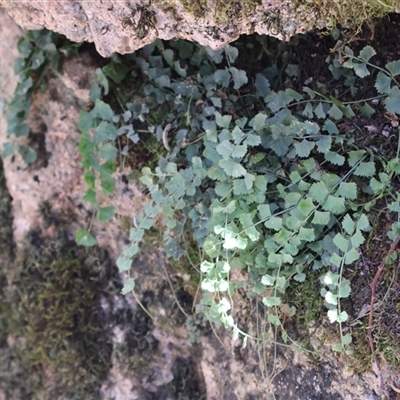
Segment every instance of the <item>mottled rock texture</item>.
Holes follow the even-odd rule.
[[[331,27],[336,22],[356,24],[372,15],[379,15],[400,9],[395,0],[386,0],[376,3],[363,0],[332,2],[319,1],[279,0],[130,0],[123,1],[103,0],[96,1],[76,0],[50,1],[30,1],[0,0],[0,7],[3,6],[19,25],[26,29],[39,29],[46,28],[65,35],[71,40],[78,42],[85,41],[94,42],[99,53],[106,58],[115,52],[122,54],[133,52],[158,38],[166,40],[177,39],[184,39],[206,45],[216,49],[236,40],[240,35],[256,33],[269,35],[282,39],[287,39],[293,35],[316,28]]]

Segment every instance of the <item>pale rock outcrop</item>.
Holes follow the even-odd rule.
[[[106,58],[115,52],[122,54],[133,52],[158,38],[166,40],[177,39],[184,39],[217,49],[237,39],[240,35],[258,33],[272,36],[285,40],[296,34],[317,28],[324,28],[331,20],[330,15],[316,2],[301,2],[294,0],[133,0],[120,1],[106,0],[95,1],[79,0],[48,1],[27,0],[0,0],[0,7],[3,6],[19,25],[26,29],[39,29],[46,28],[65,35],[71,40],[77,42],[85,41],[94,42],[98,52]]]

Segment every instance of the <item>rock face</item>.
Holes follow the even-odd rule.
[[[227,9],[220,5],[220,14],[216,8],[218,1],[197,0],[191,4],[191,0],[176,1],[166,0],[145,3],[138,1],[117,2],[109,0],[99,2],[81,1],[53,2],[31,1],[10,1],[6,0],[2,3],[17,23],[27,29],[41,29],[45,27],[54,31],[65,34],[68,38],[76,42],[85,41],[94,42],[99,53],[104,56],[108,56],[114,52],[129,53],[159,38],[167,40],[181,38],[218,48],[237,39],[239,35],[253,33],[268,34],[284,38],[308,28],[307,23],[293,22],[295,10],[288,1],[271,1],[251,0],[240,2],[229,2],[235,7]]]
[[[147,255],[137,260],[133,270],[138,271],[136,295],[154,317],[154,321],[145,314],[131,295],[122,301],[116,294],[112,311],[126,311],[127,317],[113,326],[112,353],[112,366],[101,388],[102,399],[195,399],[220,400],[268,399],[273,397],[290,400],[323,398],[329,400],[346,399],[378,400],[372,392],[377,380],[373,373],[358,375],[343,374],[346,359],[329,351],[329,347],[316,342],[312,347],[319,353],[318,363],[312,361],[294,347],[276,348],[271,343],[263,347],[252,342],[244,349],[239,341],[232,342],[230,332],[222,330],[212,331],[208,324],[198,323],[201,336],[199,345],[191,346],[184,320],[176,306],[176,296],[171,292],[163,265],[164,259],[153,249],[147,249]],[[70,234],[90,219],[90,210],[81,200],[84,191],[81,164],[77,151],[79,136],[77,121],[82,99],[87,99],[90,83],[95,74],[95,66],[88,54],[81,54],[81,58],[71,58],[65,64],[62,76],[49,82],[47,92],[38,93],[33,103],[29,123],[33,137],[42,138],[43,155],[42,162],[29,168],[17,158],[4,160],[4,175],[12,200],[8,197],[6,206],[0,208],[0,222],[6,225],[5,213],[14,215],[13,237],[17,246],[16,253],[25,245],[26,235],[32,229],[40,232],[41,237],[51,243],[57,235],[57,226],[45,222],[39,208],[45,202],[51,204],[52,214],[63,215],[70,222],[66,232]],[[11,68],[17,53],[15,49],[20,30],[6,14],[0,11],[0,36],[9,38],[0,42],[0,100],[10,98],[17,83]],[[101,246],[108,250],[113,264],[126,235],[118,219],[92,227]],[[121,183],[117,188],[118,196],[113,200],[119,215],[130,219],[135,208],[132,199],[144,202],[134,185]],[[46,2],[47,11],[37,15],[53,30],[62,17],[71,26],[77,22],[61,14],[51,19],[49,9],[68,6],[75,11],[73,3]],[[238,318],[252,317],[259,318],[260,325],[265,327],[264,317],[246,304],[239,307]],[[154,39],[155,27],[148,24],[149,36],[140,40],[126,34],[132,46],[138,46]],[[76,27],[76,40],[84,40],[87,32],[91,33],[88,20],[82,19],[81,29]],[[5,121],[0,110],[0,148],[5,140]],[[170,268],[171,283],[177,286],[183,278]],[[6,232],[2,227],[0,231],[0,244],[12,236],[10,230]],[[124,37],[107,32],[100,38],[115,37],[116,42]],[[386,374],[388,382],[395,382],[399,374]],[[31,15],[35,16],[34,7],[40,3],[31,2]],[[185,299],[185,293],[178,293],[181,304]],[[110,40],[108,51],[103,46],[103,55],[113,48]],[[0,178],[0,192],[6,189]],[[11,398],[5,396],[0,389],[0,399]],[[27,7],[27,3],[18,3],[18,7]],[[1,267],[5,255],[2,250]],[[115,22],[121,24],[117,16]]]
[[[99,53],[104,56],[109,56],[114,52],[129,53],[159,38],[167,40],[181,38],[218,48],[237,39],[242,34],[256,33],[274,35],[282,39],[309,28],[306,22],[293,22],[295,10],[288,1],[269,1],[250,0],[238,6],[233,1],[234,7],[229,10],[221,8],[221,16],[212,1],[200,0],[190,6],[191,0],[177,1],[165,0],[146,3],[139,1],[118,2],[107,0],[101,2],[79,1],[56,2],[26,1],[15,2],[6,0],[2,3],[17,23],[27,29],[41,29],[45,27],[54,31],[65,34],[68,38],[76,42],[85,41],[94,42]]]
[[[304,32],[315,28],[332,27],[332,21],[357,25],[363,17],[396,11],[396,6],[384,5],[378,10],[369,10],[364,1],[356,1],[351,3],[347,0],[322,6],[317,2],[290,0],[136,0],[121,1],[103,0],[98,2],[82,0],[54,1],[28,1],[0,0],[0,7],[3,6],[19,25],[26,29],[39,29],[46,28],[65,35],[71,40],[78,42],[85,41],[94,42],[98,52],[106,58],[115,52],[122,54],[133,52],[158,38],[166,40],[177,39],[186,39],[217,49],[237,39],[240,35],[258,33],[272,36],[285,40],[297,33]]]

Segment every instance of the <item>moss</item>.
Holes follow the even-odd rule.
[[[200,284],[201,276],[199,269],[202,259],[201,251],[197,242],[193,238],[189,232],[185,232],[181,239],[181,245],[185,252],[185,256],[181,256],[177,259],[170,258],[169,263],[174,271],[175,270],[180,272],[182,276],[185,276],[190,279],[183,279],[181,290],[182,289],[191,296],[195,297]]]
[[[216,4],[214,16],[216,23],[226,24],[232,22],[232,20],[239,19],[243,16],[252,12],[258,5],[262,4],[262,0],[216,0]],[[197,18],[204,18],[205,15],[208,9],[208,4],[207,0],[178,0],[185,10]],[[156,0],[161,9],[167,12],[174,10],[176,3],[172,0]]]
[[[179,271],[182,276],[186,275],[189,279],[180,280],[179,287],[175,287],[175,290],[185,292],[189,295],[194,298],[198,290],[200,284],[201,276],[199,269],[198,269],[202,261],[200,251],[198,245],[187,231],[181,238],[180,246],[185,249],[185,254],[175,259],[171,257],[168,258],[168,263],[173,271]],[[142,245],[149,250],[159,247],[161,242],[161,238],[160,229],[157,227],[153,227],[145,233]],[[181,296],[185,297],[183,292]],[[188,310],[192,310],[190,306]]]
[[[125,332],[124,339],[120,344],[116,346],[115,353],[115,357],[121,365],[127,365],[130,371],[135,371],[136,378],[141,379],[145,375],[149,367],[154,361],[154,357],[157,352],[158,344],[151,334],[154,328],[153,322],[147,313],[140,307],[134,312],[130,310],[123,311],[119,323]],[[150,297],[146,293],[142,299],[142,304],[147,308]]]
[[[337,24],[341,24],[345,26],[356,28],[362,25],[365,21],[369,21],[375,18],[380,18],[389,13],[394,12],[398,4],[398,0],[343,0],[339,1],[323,0],[292,0],[295,13],[300,19],[304,16],[315,15],[315,28],[320,27],[323,23],[329,31],[334,28]],[[252,13],[258,6],[262,5],[262,0],[216,0],[214,16],[215,20],[218,24],[228,24]],[[177,0],[187,12],[198,18],[204,18],[205,14],[208,9],[207,0]],[[176,15],[176,2],[173,0],[155,0],[159,7],[166,12],[170,12]],[[269,29],[274,32],[279,32],[281,28],[279,15],[275,18],[268,18],[265,23],[271,25]],[[275,9],[272,7],[264,9],[266,13]]]
[[[0,364],[0,384],[9,399],[63,398],[76,399],[99,399],[101,384],[106,378],[111,365],[111,334],[106,313],[100,302],[106,300],[114,292],[120,288],[115,267],[111,265],[105,252],[98,249],[86,250],[78,247],[73,243],[62,239],[46,244],[39,235],[33,232],[27,240],[28,245],[24,253],[13,266],[14,272],[11,284],[6,293],[8,311],[12,310],[12,318],[2,306],[2,315],[8,315],[7,328],[7,345],[3,343]]]
[[[342,0],[337,2],[329,0],[312,0],[308,1],[300,0],[294,0],[294,5],[297,13],[308,15],[315,15],[315,27],[320,26],[322,22],[328,30],[335,28],[337,24],[356,29],[362,25],[365,21],[369,21],[375,18],[380,18],[389,13],[394,12],[398,4],[397,0]]]
[[[13,230],[12,226],[13,220],[11,204],[12,199],[8,192],[5,177],[2,161],[0,157],[0,224],[0,253],[1,255],[0,266],[5,263],[13,257],[14,250],[13,235]]]
[[[247,0],[243,1],[233,0],[217,0],[216,4],[215,19],[217,23],[232,23],[234,20],[242,18],[244,16],[248,16],[258,5],[262,4],[262,0]]]
[[[207,0],[199,0],[195,1],[191,0],[180,0],[180,2],[185,9],[186,10],[197,18],[205,17],[204,16],[207,9]]]
[[[288,295],[288,304],[295,306],[296,308],[295,320],[296,320],[299,328],[304,327],[307,331],[307,328],[310,324],[315,322],[317,326],[319,321],[325,317],[324,311],[323,298],[320,293],[319,289],[321,285],[320,281],[321,271],[308,271],[306,280],[300,283],[294,282],[291,285],[291,289]]]
[[[203,18],[207,9],[207,0],[179,0],[180,3],[187,12],[191,14],[197,18]],[[177,15],[175,8],[177,3],[173,0],[156,0],[156,2],[163,11],[172,13],[175,15]]]
[[[371,368],[372,356],[367,336],[368,332],[369,316],[368,309],[363,317],[356,318],[361,310],[370,303],[371,294],[370,285],[374,278],[377,267],[388,250],[390,244],[387,240],[387,228],[392,222],[397,220],[397,215],[386,212],[386,200],[381,200],[372,211],[369,217],[370,223],[373,228],[363,246],[362,251],[364,259],[368,260],[368,264],[361,262],[350,268],[346,277],[351,280],[352,291],[349,298],[342,302],[342,307],[347,310],[352,317],[351,333],[353,337],[354,354],[349,359],[349,364],[352,369],[359,373],[365,372]],[[374,311],[372,333],[376,356],[380,359],[386,360],[392,368],[398,368],[400,364],[400,318],[398,307],[400,300],[400,285],[397,279],[397,262],[387,262],[376,286],[377,303]],[[370,267],[365,268],[366,264]]]
[[[6,266],[12,261],[14,254],[14,249],[12,225],[12,219],[11,198],[7,190],[2,160],[0,158],[0,240],[0,312],[0,347],[5,345],[7,337],[10,331],[11,326],[12,314],[11,306],[7,300],[6,293],[7,282],[6,275]]]

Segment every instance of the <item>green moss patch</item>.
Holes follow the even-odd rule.
[[[223,24],[231,22],[234,20],[239,19],[243,16],[255,10],[256,6],[262,4],[262,0],[245,0],[241,1],[235,0],[217,0],[214,15],[216,22]],[[187,12],[198,18],[204,18],[206,13],[208,10],[208,5],[207,0],[179,0],[180,3]],[[176,3],[170,0],[159,0],[157,1],[163,10],[167,11],[171,11],[174,7]]]
[[[319,26],[323,23],[329,30],[333,29],[338,24],[354,28],[360,27],[364,22],[376,18],[380,18],[389,13],[394,12],[398,4],[397,0],[342,0],[337,2],[329,0],[294,0],[294,4],[297,12],[315,15],[315,23]]]
[[[99,249],[86,250],[64,240],[45,243],[39,235],[32,233],[29,238],[27,247],[14,266],[14,272],[11,284],[6,291],[7,302],[3,302],[2,316],[5,320],[3,324],[3,336],[0,365],[0,385],[5,392],[7,399],[52,399],[57,398],[80,399],[99,399],[101,384],[106,378],[111,365],[111,334],[105,309],[101,306],[101,301],[107,301],[114,290],[119,290],[116,271],[109,261],[106,253]]]
[[[256,6],[260,5],[262,3],[261,0],[248,0],[244,1],[230,0],[217,0],[216,10],[215,14],[215,18],[216,22],[221,23],[226,23],[230,22],[232,23],[235,19],[239,19],[255,10]]]

